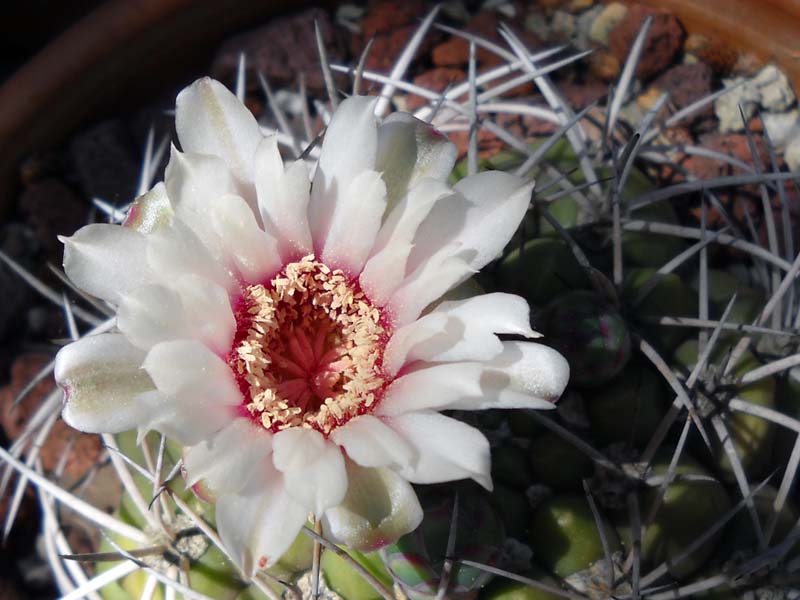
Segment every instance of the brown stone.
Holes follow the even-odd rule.
[[[445,68],[441,67],[426,71],[414,78],[413,83],[416,85],[435,92],[443,92],[451,83],[464,81],[466,77],[466,73],[462,70],[453,68]],[[413,111],[428,103],[428,99],[422,97],[414,94],[409,94],[407,100],[407,110]]]
[[[478,150],[479,158],[487,158],[496,154],[505,148],[505,143],[500,140],[491,132],[484,128],[479,128],[477,136]],[[459,160],[467,155],[469,140],[469,131],[448,132],[448,137],[456,145]]]
[[[409,25],[398,28],[389,34],[378,35],[374,38],[373,45],[367,58],[365,65],[368,70],[373,70],[381,72],[388,72],[392,67],[405,46],[413,35],[416,29],[416,25]]]
[[[677,65],[669,69],[653,81],[654,87],[669,93],[669,101],[676,109],[681,109],[709,95],[712,91],[712,70],[706,63],[698,62],[699,63]],[[709,103],[706,107],[696,113],[694,118],[713,114],[713,103]]]
[[[609,82],[615,81],[619,76],[621,69],[621,65],[619,60],[615,55],[608,51],[604,50],[598,50],[588,57],[588,63],[589,71],[593,76],[602,81]]]
[[[739,54],[738,50],[728,44],[721,41],[715,37],[709,37],[699,34],[691,34],[687,38],[684,44],[684,51],[688,54],[692,54],[705,63],[709,65],[714,72],[720,75],[726,75],[730,73],[736,64]]]
[[[637,66],[636,75],[642,79],[648,79],[658,74],[669,66],[682,46],[685,34],[680,22],[671,14],[654,10],[640,5],[632,5],[625,16],[612,31],[609,38],[609,48],[623,65],[633,43],[646,18],[652,16],[653,22],[649,31]]]
[[[602,98],[608,94],[609,89],[606,84],[599,82],[587,82],[585,83],[565,83],[560,86],[560,91],[569,106],[575,110],[581,110],[593,102]]]

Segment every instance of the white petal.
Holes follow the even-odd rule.
[[[157,343],[173,339],[189,339],[192,332],[183,310],[179,295],[171,289],[160,285],[145,285],[137,288],[123,297],[120,303],[117,314],[117,327],[136,347],[146,350]]]
[[[517,228],[528,208],[533,183],[526,183],[518,177],[499,171],[487,171],[462,179],[454,188],[463,198],[449,199],[438,203],[418,230],[413,251],[409,260],[409,269],[413,269],[437,253],[447,251],[447,245],[458,243],[459,253],[467,252],[469,265],[477,271],[498,256]]]
[[[153,406],[139,399],[141,395],[154,389],[154,383],[142,367],[144,353],[133,346],[121,334],[102,334],[82,338],[62,348],[56,356],[55,369],[55,378],[59,385],[64,388],[66,401],[63,411],[63,418],[71,427],[88,432],[108,432],[117,433],[135,428],[146,421]]]
[[[231,195],[225,197],[210,209],[210,220],[223,245],[231,261],[245,282],[250,283],[261,282],[276,273],[282,265],[275,240],[260,228],[251,209],[241,197]]]
[[[218,499],[216,505],[217,528],[224,545],[247,577],[252,576],[256,569],[271,566],[287,551],[307,519],[307,511],[292,499],[285,489],[283,475],[273,468],[268,459],[251,465],[256,474],[244,489],[235,494],[225,494]]]
[[[412,248],[412,241],[419,226],[435,204],[443,198],[453,194],[452,190],[443,182],[433,179],[425,178],[420,180],[391,212],[380,229],[370,256],[359,279],[361,285],[374,304],[384,306],[405,277],[407,260]]]
[[[187,485],[192,486],[202,480],[207,488],[216,496],[229,493],[239,493],[262,465],[269,464],[268,456],[271,452],[271,433],[246,418],[238,418],[210,439],[193,446],[184,453],[183,461],[186,472]]]
[[[398,328],[414,321],[427,306],[474,272],[467,261],[458,256],[451,256],[446,252],[441,252],[419,266],[401,285],[395,292],[387,306],[393,325]]]
[[[276,468],[284,474],[286,487],[289,494],[309,511],[321,516],[325,510],[340,503],[346,493],[347,479],[342,453],[339,447],[327,440],[316,430],[301,428],[292,428],[276,433],[273,439],[273,458]]]
[[[394,416],[410,412],[428,409],[437,409],[459,402],[462,398],[480,396],[482,392],[480,382],[483,365],[476,363],[445,363],[417,369],[394,380],[387,388],[383,397],[373,413],[378,416]]]
[[[117,325],[133,344],[145,350],[161,342],[179,339],[198,340],[219,354],[225,354],[230,350],[236,325],[226,290],[210,281],[193,275],[185,275],[178,278],[171,287],[156,285],[141,286],[122,298],[117,315]]]
[[[436,413],[418,412],[401,415],[387,419],[387,423],[412,444],[419,453],[419,458],[416,463],[406,468],[398,470],[399,474],[413,483],[438,483],[467,478],[471,478],[487,489],[492,490],[490,471],[490,453],[489,444],[484,435],[474,428],[454,419]]]
[[[374,113],[374,106],[377,99],[373,97],[354,96],[343,101],[336,111],[326,131],[317,168],[313,182],[309,207],[309,222],[312,236],[317,253],[321,254],[338,204],[346,200],[345,195],[354,179],[364,171],[374,170],[377,144],[377,128]]]
[[[326,511],[322,521],[324,534],[335,542],[363,552],[370,552],[396,540],[417,528],[423,517],[423,513],[413,488],[406,480],[388,468],[364,468],[348,460],[346,464],[348,480],[348,492],[341,504]]]
[[[190,212],[202,216],[203,212],[218,202],[223,196],[236,193],[238,188],[232,174],[224,160],[218,156],[185,152],[180,152],[173,146],[171,150],[170,160],[165,171],[165,184],[168,195],[176,212]]]
[[[163,182],[158,182],[151,190],[140,196],[133,202],[129,209],[124,222],[124,226],[145,234],[149,233],[162,227],[168,226],[174,213],[172,205]]]
[[[147,355],[143,366],[154,382],[159,391],[171,398],[175,411],[169,418],[179,421],[192,420],[195,424],[194,428],[187,432],[189,439],[178,440],[185,444],[193,444],[205,439],[230,423],[234,417],[233,407],[241,403],[242,397],[230,367],[200,342],[180,340],[161,343],[153,347]]]
[[[218,260],[191,229],[179,219],[174,219],[170,227],[153,233],[148,237],[147,252],[147,262],[163,283],[167,285],[184,274],[193,274],[209,280],[229,291],[236,289],[237,285],[230,273]]]
[[[422,178],[431,178],[444,182],[452,171],[457,155],[457,149],[448,139],[429,124],[416,118],[408,113],[391,113],[383,122],[378,129],[376,169],[382,173],[387,185],[389,208],[393,208]]]
[[[430,313],[396,331],[387,345],[384,357],[384,367],[389,374],[396,374],[404,364],[419,360],[430,362],[461,361],[485,361],[499,354],[504,348],[495,334],[511,334],[533,337],[539,335],[531,330],[529,323],[529,308],[525,300],[518,296],[502,293],[494,293],[476,296],[465,300],[443,302]]]
[[[253,181],[253,160],[258,145],[263,137],[256,120],[247,108],[222,84],[209,78],[201,78],[180,92],[176,101],[176,129],[183,151],[187,152],[219,156],[224,160],[237,179],[248,182]]]
[[[278,149],[276,136],[267,136],[258,147],[255,162],[255,183],[259,207],[265,230],[278,241],[278,248],[284,261],[296,260],[313,252],[313,245],[308,220],[308,207],[310,195],[310,179],[308,169],[304,161],[299,160],[285,167]]]
[[[505,341],[502,353],[487,363],[481,381],[483,393],[480,397],[465,400],[450,407],[466,410],[493,408],[529,408],[544,409],[553,408],[553,404],[561,395],[569,380],[569,365],[565,358],[555,350],[547,346],[531,342]]]
[[[106,224],[92,224],[83,227],[69,238],[60,238],[64,245],[64,268],[67,275],[78,287],[90,294],[115,304],[119,303],[121,296],[130,290],[154,280],[154,275],[148,265],[146,254],[147,239],[144,234],[130,228]]]
[[[381,467],[389,465],[404,466],[414,459],[414,452],[411,446],[378,418],[371,415],[362,415],[351,420],[331,433],[331,439],[345,450],[350,458],[363,467]]]
[[[331,220],[322,255],[323,262],[332,268],[339,268],[352,275],[360,273],[373,245],[381,225],[381,221],[386,205],[386,192],[385,185],[379,173],[375,171],[364,171],[353,179],[343,196],[339,198]]]
[[[218,354],[223,355],[230,351],[236,328],[236,323],[228,294],[224,288],[206,279],[196,275],[186,274],[177,278],[173,285],[180,298],[183,309],[184,316],[190,327],[190,339],[198,340]]]

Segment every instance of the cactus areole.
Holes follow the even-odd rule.
[[[77,286],[116,309],[115,330],[81,338],[58,352],[55,377],[65,390],[64,421],[89,432],[158,431],[182,446],[186,482],[215,502],[216,524],[222,543],[247,576],[277,562],[313,513],[328,539],[358,550],[374,550],[417,528],[423,514],[411,483],[437,483],[470,478],[491,489],[489,443],[480,431],[440,411],[552,407],[568,382],[569,367],[559,352],[532,341],[528,304],[520,297],[498,292],[445,302],[442,297],[500,254],[527,211],[533,184],[506,173],[485,171],[451,186],[446,182],[455,161],[455,147],[429,125],[400,112],[379,121],[375,115],[376,98],[355,96],[342,102],[332,117],[316,161],[283,162],[276,135],[265,136],[250,111],[219,82],[202,78],[178,94],[175,116],[181,150],[173,148],[164,180],[134,202],[124,225],[91,224],[65,240],[64,271]]]

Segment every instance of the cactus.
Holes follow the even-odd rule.
[[[720,183],[735,191],[745,183],[759,185],[765,196],[783,198],[785,174],[772,167],[745,180],[734,175],[712,185],[693,181],[656,190],[645,157],[637,158],[642,138],[658,164],[671,162],[671,150],[659,143],[661,120],[653,114],[632,126],[639,138],[624,129],[598,140],[587,137],[580,119],[565,136],[529,145],[519,140],[502,153],[479,161],[474,149],[456,168],[454,179],[479,168],[515,171],[546,142],[551,148],[521,174],[539,178],[538,190],[522,228],[496,262],[476,278],[485,290],[521,293],[535,309],[535,321],[548,343],[567,353],[572,369],[570,400],[548,415],[520,409],[459,418],[475,421],[492,440],[494,491],[485,495],[470,486],[417,486],[426,513],[420,528],[375,554],[364,555],[317,540],[307,529],[278,564],[251,577],[239,573],[224,555],[202,487],[187,492],[180,479],[180,448],[152,433],[138,442],[132,433],[104,437],[112,477],[123,490],[109,514],[59,482],[59,473],[44,473],[37,452],[55,422],[61,398],[51,394],[30,418],[25,435],[0,456],[19,476],[13,489],[5,477],[1,490],[11,494],[10,525],[25,484],[35,485],[42,508],[47,555],[60,591],[70,599],[92,594],[112,600],[136,597],[293,598],[321,586],[327,596],[369,600],[403,592],[410,598],[480,598],[488,600],[534,600],[561,597],[600,598],[741,597],[744,592],[780,594],[799,584],[792,560],[797,556],[796,474],[800,463],[800,378],[794,368],[798,364],[796,255],[790,242],[795,223],[785,213],[776,225],[772,209],[760,214],[769,227],[781,226],[789,238],[761,246],[735,228],[696,227],[677,214],[671,201],[681,199],[706,212]],[[457,99],[475,85],[468,80],[454,85],[445,97],[408,83],[402,73],[392,73],[389,96],[399,90],[423,92],[434,99],[417,113],[443,128],[500,127],[489,119],[478,118]],[[65,506],[103,532],[93,553],[76,556],[69,544]],[[102,312],[63,303],[70,334],[78,338],[88,325],[102,330],[114,326]],[[513,72],[536,68],[514,34],[504,31],[509,50],[501,58]],[[152,132],[142,169],[141,195],[148,189],[159,161]],[[159,206],[146,198],[137,202],[129,217],[146,223],[164,217]],[[597,114],[606,120],[615,99],[624,99],[633,83],[625,78]],[[552,118],[562,121],[575,111],[550,93]],[[24,277],[59,302],[62,295],[19,268]],[[290,146],[314,149],[307,137],[293,130]],[[101,201],[96,205],[119,222],[126,212]],[[515,111],[489,95],[477,102],[495,102],[501,111]],[[514,543],[530,549],[530,557],[514,556]],[[541,88],[551,91],[553,82],[538,78]],[[424,35],[409,42],[411,54]],[[386,80],[364,71],[362,79]]]

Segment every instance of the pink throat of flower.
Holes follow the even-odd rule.
[[[288,265],[268,283],[248,286],[236,311],[237,331],[228,362],[236,377],[244,397],[243,410],[265,428],[274,432],[293,427],[313,428],[326,435],[356,416],[371,412],[380,400],[387,383],[382,370],[383,352],[390,332],[381,310],[373,306],[354,280],[350,280],[339,270],[332,271],[311,255]]]

